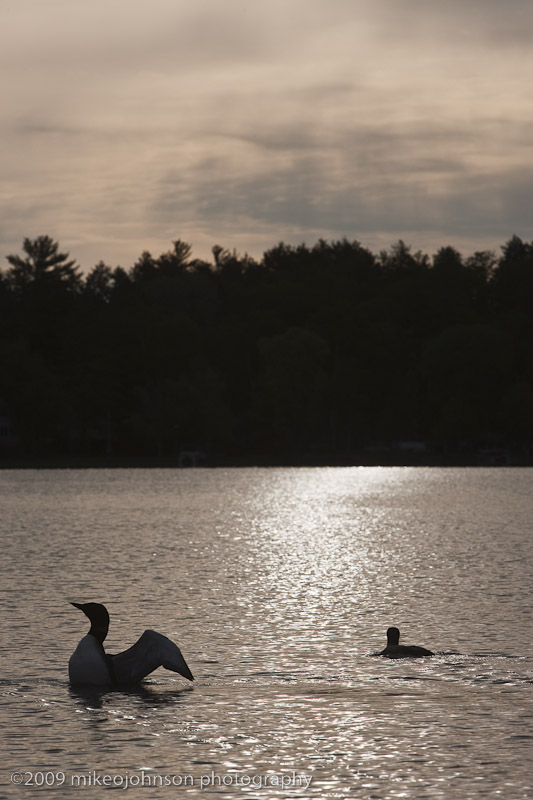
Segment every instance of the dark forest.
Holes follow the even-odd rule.
[[[191,246],[180,240],[158,258],[145,251],[131,268],[111,267],[101,262],[86,274],[48,235],[24,240],[21,255],[7,255],[8,264],[0,273],[0,453],[3,463],[61,459],[67,463],[142,460],[146,463],[178,464],[184,453],[200,453],[198,464],[533,463],[533,246],[515,236],[502,246],[500,255],[486,250],[465,258],[451,246],[443,247],[433,256],[413,251],[401,241],[376,255],[355,241],[318,241],[313,247],[281,244],[265,253],[260,261],[214,246],[212,264],[192,257]]]

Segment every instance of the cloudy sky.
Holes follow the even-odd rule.
[[[1,163],[0,256],[19,251],[24,236],[51,235],[87,270],[100,260],[129,268],[145,248],[158,256],[178,237],[192,244],[194,256],[209,258],[213,244],[258,256],[280,241],[313,244],[319,237],[356,239],[376,251],[400,239],[429,253],[448,243],[467,254],[479,249],[497,249],[514,233],[528,240],[533,239],[533,1],[525,0],[203,0],[0,0],[0,97]]]

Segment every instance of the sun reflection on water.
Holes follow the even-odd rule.
[[[332,630],[337,640],[353,640],[356,621],[363,614],[368,613],[375,596],[375,581],[378,574],[387,581],[387,562],[390,557],[381,535],[380,526],[387,513],[387,499],[401,476],[392,477],[387,470],[358,468],[351,470],[297,470],[280,473],[257,502],[250,535],[254,544],[255,582],[257,586],[257,600],[270,623],[284,625],[284,648],[303,638],[314,648],[331,646]],[[258,612],[254,606],[248,613],[251,618]]]

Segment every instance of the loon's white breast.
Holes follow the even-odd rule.
[[[108,685],[112,682],[110,673],[105,658],[103,648],[93,635],[87,634],[80,641],[69,661],[69,679],[72,684],[101,685]]]

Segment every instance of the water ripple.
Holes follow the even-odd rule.
[[[2,719],[8,733],[4,771],[61,770],[71,776],[77,773],[192,776],[194,784],[181,787],[182,796],[204,798],[368,797],[450,798],[525,797],[530,783],[527,768],[531,739],[533,651],[524,636],[529,610],[524,598],[531,544],[528,534],[532,474],[530,470],[361,469],[34,471],[0,473],[3,509],[0,525],[3,552]],[[193,687],[167,671],[156,671],[143,687],[128,691],[74,691],[66,682],[66,663],[86,624],[67,602],[72,599],[104,601],[112,612],[109,651],[124,649],[147,627],[157,628],[178,641],[197,678]],[[371,655],[383,647],[387,625],[398,624],[403,637],[437,652],[431,659],[393,661]],[[311,785],[283,785],[290,775],[311,777]],[[176,786],[160,786],[158,797],[176,797]],[[128,797],[145,797],[145,789],[129,786]],[[221,780],[201,787],[200,780],[212,773]]]

